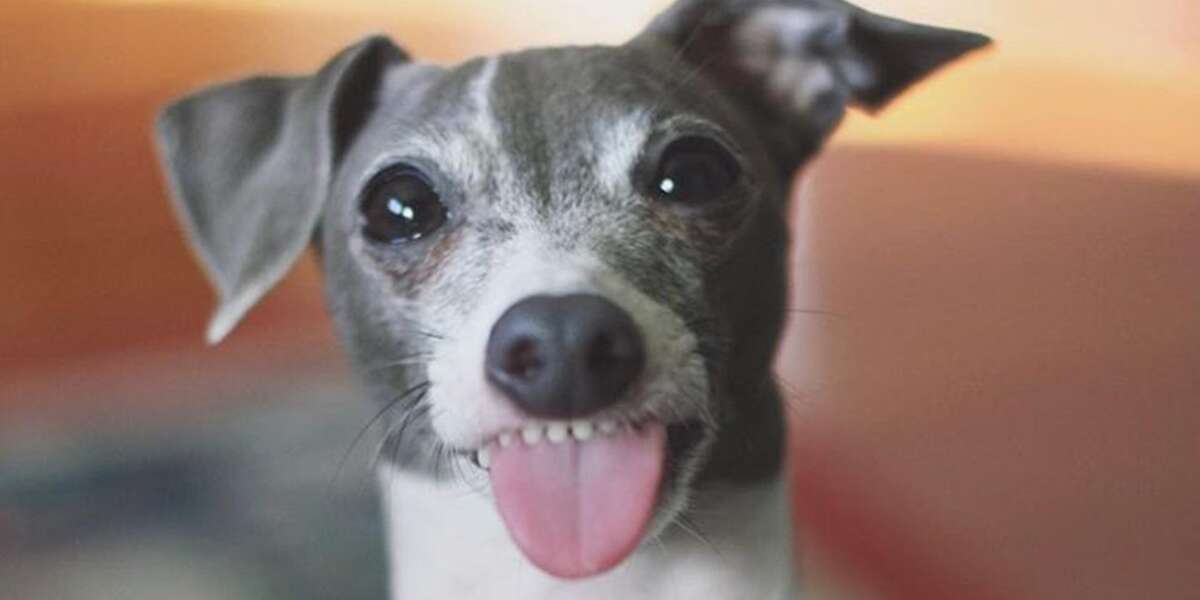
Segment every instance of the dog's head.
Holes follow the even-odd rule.
[[[625,46],[542,49],[473,60],[451,69],[414,62],[386,38],[370,38],[342,52],[311,77],[251,79],[202,91],[167,108],[159,123],[161,147],[180,212],[222,300],[207,335],[219,341],[312,242],[322,258],[329,306],[347,350],[392,423],[384,458],[406,468],[447,476],[466,459],[490,471],[491,491],[514,540],[532,561],[555,576],[592,575],[616,564],[636,548],[649,529],[669,526],[707,482],[753,482],[778,476],[784,423],[770,365],[785,311],[786,205],[790,175],[815,153],[851,104],[876,110],[927,73],[987,41],[979,35],[894,21],[834,0],[682,0]]]

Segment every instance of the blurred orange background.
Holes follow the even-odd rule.
[[[316,67],[335,50],[367,32],[387,31],[419,57],[442,62],[528,45],[620,41],[634,34],[665,2],[510,1],[485,3],[453,0],[435,2],[214,0],[210,1],[51,1],[7,3],[0,11],[0,75],[6,83],[0,104],[0,273],[8,283],[0,294],[0,371],[7,381],[25,372],[75,368],[120,354],[193,347],[211,299],[178,239],[150,153],[148,126],[154,110],[169,98],[204,83],[262,71],[302,72]],[[896,104],[881,120],[855,116],[838,135],[835,145],[878,144],[935,146],[1063,164],[1091,164],[1174,177],[1200,175],[1200,120],[1194,117],[1200,102],[1200,5],[1186,0],[1155,0],[1143,3],[1013,0],[964,3],[941,0],[874,0],[861,3],[870,8],[915,19],[984,31],[998,39],[998,49],[948,71]],[[299,319],[321,328],[312,269],[308,267],[250,325]]]
[[[1194,0],[982,0],[861,0],[859,4],[888,15],[986,32],[998,45],[937,75],[876,118],[854,114],[798,188],[795,306],[848,314],[846,321],[796,316],[784,347],[780,370],[799,394],[863,407],[859,434],[906,449],[922,448],[922,433],[961,417],[963,440],[1011,435],[980,415],[1054,405],[1038,431],[1021,431],[1030,465],[1041,442],[1052,445],[1083,411],[1100,411],[1129,417],[1115,444],[1138,462],[1076,462],[1068,472],[1036,469],[1029,489],[987,487],[1012,470],[1011,455],[942,451],[905,471],[914,497],[939,509],[940,522],[923,524],[972,548],[999,548],[992,574],[1025,584],[1014,597],[1083,597],[1050,572],[1057,558],[1012,536],[1064,526],[1077,563],[1094,547],[1200,530],[1186,507],[1200,496],[1193,466],[1200,452],[1195,370],[1200,360],[1200,7]],[[0,10],[0,338],[0,423],[171,409],[174,388],[204,383],[229,365],[261,369],[337,361],[315,267],[307,259],[219,350],[203,349],[200,335],[214,299],[182,242],[153,160],[148,129],[155,110],[170,98],[206,83],[264,71],[309,72],[342,46],[369,32],[386,31],[418,57],[448,64],[473,55],[542,44],[619,42],[635,34],[666,2],[570,0],[442,1],[324,0],[50,0],[6,3]],[[1159,582],[1159,595],[1138,587],[1125,597],[1169,597],[1195,560],[1200,541],[1192,533],[1135,553],[1094,557],[1089,574],[1109,573],[1086,590],[1121,590],[1121,581]],[[1126,536],[1089,536],[1078,514],[1135,518]],[[955,507],[987,504],[987,494],[1009,494],[1014,498],[984,524]],[[125,390],[126,406],[90,403],[100,388]],[[1159,400],[1171,418],[1139,422],[1138,406]],[[1106,479],[1140,482],[1083,497]],[[1038,512],[1036,492],[1056,498],[1057,510]],[[1034,402],[1049,395],[1099,404]]]

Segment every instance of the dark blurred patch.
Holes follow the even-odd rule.
[[[366,419],[366,408],[357,403],[352,385],[326,377],[264,379],[232,387],[238,397],[217,412],[156,423],[130,422],[49,434],[9,435],[0,446],[0,580],[16,582],[15,588],[0,595],[5,598],[154,598],[167,589],[173,598],[275,599],[380,598],[386,595],[385,557],[374,480],[367,468],[373,445],[369,435],[338,473],[338,463]],[[254,397],[274,399],[266,405],[249,400]]]

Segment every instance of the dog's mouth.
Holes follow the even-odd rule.
[[[667,425],[658,419],[648,418],[624,422],[609,420],[530,424],[494,436],[474,453],[477,464],[489,471],[497,507],[513,541],[532,563],[553,576],[572,579],[593,576],[614,568],[638,548],[653,520],[675,463],[672,457],[678,457],[695,441],[695,426],[685,423]]]

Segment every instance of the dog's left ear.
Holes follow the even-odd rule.
[[[989,38],[979,34],[911,23],[874,14],[839,0],[679,0],[654,20],[635,42],[664,43],[691,68],[709,75],[754,119],[779,152],[786,167],[794,168],[812,153],[838,123],[850,103],[875,112],[930,72],[970,51],[990,44]]]

